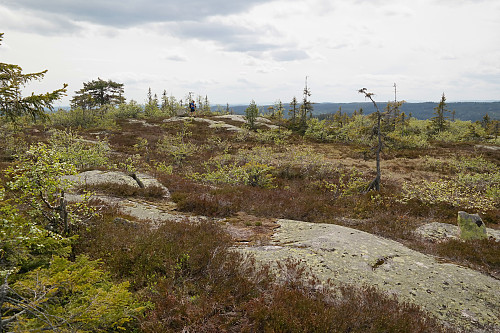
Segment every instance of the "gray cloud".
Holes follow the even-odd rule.
[[[173,54],[174,55],[168,55],[164,58],[167,60],[178,62],[186,62],[187,60],[187,58],[181,55],[177,55]]]
[[[43,18],[32,14],[31,16],[29,11],[10,10],[9,8],[0,6],[0,20],[4,29],[9,28],[25,32],[35,32],[41,35],[52,35],[68,33],[72,33],[78,31],[80,28],[77,23],[65,17],[61,17],[51,13],[46,13]]]
[[[120,27],[128,27],[142,24],[183,20],[197,20],[216,15],[225,15],[242,12],[258,4],[267,2],[271,0],[234,0],[230,1],[222,0],[185,0],[181,2],[174,0],[148,0],[144,1],[132,0],[94,0],[78,1],[56,0],[18,0],[14,1],[2,1],[3,5],[14,10],[26,10],[35,11],[40,15],[57,14],[78,21],[85,21],[102,25]]]
[[[305,52],[291,49],[283,52],[283,48],[289,48],[289,46],[283,44],[264,42],[260,40],[261,35],[272,33],[278,36],[279,33],[269,26],[250,28],[233,24],[228,24],[211,20],[203,20],[201,21],[187,21],[163,24],[160,29],[177,37],[215,42],[223,51],[244,53],[252,57],[259,58],[264,58],[270,54],[275,60],[286,61],[308,58]]]
[[[242,12],[262,3],[270,2],[274,0],[235,0],[231,1],[219,0],[186,0],[181,3],[173,0],[148,0],[144,1],[132,0],[96,0],[78,1],[56,0],[15,0],[0,0],[0,15],[4,12],[9,13],[12,18],[7,25],[16,29],[46,35],[72,33],[77,32],[82,26],[81,22],[88,22],[112,29],[143,25],[149,29],[156,29],[177,38],[202,40],[215,42],[223,51],[243,53],[256,58],[270,57],[279,61],[287,61],[307,58],[307,54],[303,51],[291,49],[288,45],[270,43],[262,40],[262,36],[280,36],[278,32],[271,25],[263,26],[247,26],[237,23],[227,23],[220,21],[218,17]],[[167,55],[168,60],[181,61],[186,60],[174,55]]]
[[[282,50],[274,51],[270,54],[274,60],[281,61],[291,61],[308,59],[309,55],[305,51],[296,49],[288,49],[286,50]]]

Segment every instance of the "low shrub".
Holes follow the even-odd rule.
[[[195,144],[187,141],[187,137],[191,136],[190,132],[180,132],[175,136],[171,136],[167,135],[158,141],[156,149],[158,153],[167,155],[171,157],[175,163],[179,165],[183,163],[187,158],[195,154],[200,148]]]
[[[444,327],[434,318],[429,318],[427,314],[416,306],[408,303],[399,303],[395,297],[385,296],[372,287],[359,288],[347,287],[339,287],[335,290],[341,296],[332,301],[331,293],[297,289],[286,284],[273,289],[270,293],[252,302],[249,316],[252,322],[251,329],[243,330],[245,332],[348,332],[356,333],[375,332],[413,333],[428,332],[452,332],[452,330]]]
[[[129,290],[127,281],[116,285],[109,279],[109,275],[101,269],[99,261],[91,261],[85,256],[79,256],[72,262],[62,257],[54,257],[47,268],[40,268],[19,277],[12,287],[14,298],[20,302],[10,302],[4,314],[2,306],[2,320],[8,323],[5,316],[12,315],[11,319],[16,319],[7,328],[16,332],[40,331],[58,331],[69,332],[73,331],[90,332],[124,331],[128,329],[134,329],[133,321],[145,310],[144,306],[136,301]]]
[[[465,241],[459,240],[449,240],[445,242],[441,242],[433,245],[433,253],[441,257],[444,257],[453,261],[461,263],[474,269],[478,269],[484,272],[486,272],[497,278],[500,278],[500,242],[493,239],[486,239],[482,240]]]
[[[49,142],[51,149],[56,150],[60,153],[63,160],[74,165],[79,169],[84,169],[107,166],[108,158],[108,154],[110,150],[107,140],[101,140],[91,141],[85,140],[71,130],[63,131],[55,129],[51,131],[51,137],[49,138]]]
[[[146,224],[132,224],[124,225],[112,221],[96,223],[88,232],[82,232],[81,240],[76,246],[77,252],[85,252],[93,258],[101,258],[110,271],[118,278],[130,280],[133,289],[140,289],[164,279],[168,280],[185,279],[201,279],[204,273],[210,266],[215,256],[224,255],[229,247],[229,238],[218,226],[212,223],[204,223],[194,224],[186,221],[166,223],[153,230]],[[175,269],[182,257],[188,258],[186,265],[181,272]]]
[[[257,130],[255,137],[256,140],[261,143],[272,143],[276,145],[284,145],[289,137],[291,136],[292,132],[292,131],[285,129],[267,129],[265,130]]]
[[[109,105],[105,105],[100,109],[84,110],[79,108],[68,110],[60,109],[50,115],[50,119],[53,125],[68,128],[93,128],[116,129],[117,125],[114,119],[108,114],[112,113],[113,107]]]
[[[209,170],[205,173],[202,174],[196,173],[187,176],[197,181],[199,181],[214,184],[245,185],[267,188],[272,188],[274,178],[271,173],[273,169],[273,167],[253,161],[252,161],[240,166],[235,163],[224,165],[218,162],[215,166],[215,170],[211,171]]]

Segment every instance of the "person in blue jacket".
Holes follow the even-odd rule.
[[[196,105],[194,100],[193,100],[189,103],[189,107],[191,115],[194,116],[195,114],[196,109]]]

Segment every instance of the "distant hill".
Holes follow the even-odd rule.
[[[500,102],[451,102],[446,104],[449,111],[455,110],[455,119],[476,121],[482,119],[485,114],[489,115],[491,119],[495,119],[500,120]],[[340,107],[343,113],[347,112],[350,116],[356,110],[363,109],[363,114],[368,114],[375,111],[373,104],[370,102],[364,102],[360,103],[320,103],[314,104],[314,108],[313,115],[317,116],[321,114],[328,114],[337,112]],[[438,104],[438,102],[424,102],[422,103],[405,103],[400,110],[409,116],[409,114],[418,119],[428,119],[434,116],[434,109]],[[232,105],[228,106],[233,110],[235,114],[244,114],[248,105]],[[377,103],[381,111],[385,108],[387,103]],[[266,111],[269,105],[259,105],[259,109]],[[290,105],[284,104],[285,109],[288,110]],[[448,116],[451,118],[451,114]]]

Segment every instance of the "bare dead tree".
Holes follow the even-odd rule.
[[[378,141],[378,144],[376,148],[376,177],[368,185],[365,190],[365,192],[372,190],[380,191],[381,172],[380,163],[380,154],[383,147],[381,132],[381,119],[382,115],[373,97],[373,93],[367,91],[367,88],[361,88],[358,92],[365,95],[365,98],[368,98],[373,104],[376,110],[377,118],[376,128]]]

